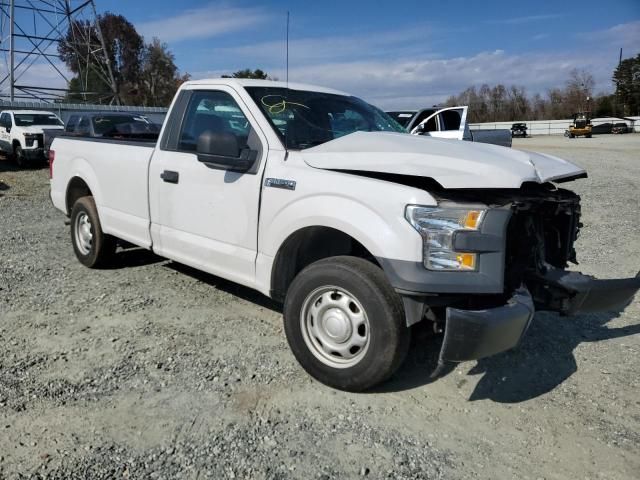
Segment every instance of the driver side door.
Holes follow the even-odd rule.
[[[266,139],[240,97],[229,87],[220,86],[213,90],[184,90],[175,104],[158,149],[154,153],[149,170],[149,187],[151,231],[155,252],[163,256],[239,283],[251,286],[255,284],[255,263],[257,252],[258,215],[262,176],[267,150]],[[202,136],[212,134],[223,135],[234,134],[240,145],[252,151],[257,160],[247,172],[233,171],[235,167],[203,162],[203,155],[198,155],[198,143]]]

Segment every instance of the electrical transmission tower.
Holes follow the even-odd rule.
[[[48,102],[60,102],[67,96],[70,79],[75,78],[74,97],[101,103],[118,103],[117,87],[111,68],[93,0],[0,0],[0,97],[13,101],[26,99]],[[97,92],[90,92],[89,78],[98,78],[108,92],[97,99]],[[58,47],[62,41],[73,59],[73,73],[61,59]]]

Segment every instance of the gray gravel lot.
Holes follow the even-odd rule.
[[[640,300],[636,300],[622,315],[588,315],[570,319],[538,313],[522,348],[483,361],[464,363],[436,382],[428,379],[440,342],[418,328],[409,358],[395,378],[373,393],[351,394],[335,391],[311,380],[295,362],[285,342],[279,307],[257,293],[136,249],[120,253],[118,268],[93,272],[81,266],[74,257],[63,216],[49,204],[47,169],[18,171],[0,159],[0,478],[80,479],[213,478],[326,478],[633,479],[640,473]],[[634,275],[640,268],[640,134],[573,139],[559,137],[516,139],[514,147],[556,154],[588,168],[591,178],[570,185],[583,197],[583,230],[577,245],[582,271],[606,278]]]

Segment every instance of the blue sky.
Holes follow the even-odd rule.
[[[324,85],[348,91],[384,108],[414,108],[439,102],[473,84],[499,83],[523,85],[531,92],[545,92],[549,87],[562,86],[572,68],[584,68],[594,74],[599,92],[611,90],[611,73],[616,64],[620,46],[626,58],[640,52],[640,0],[521,1],[468,1],[398,0],[391,2],[332,0],[310,1],[274,0],[267,2],[251,0],[232,1],[206,0],[95,0],[99,11],[119,13],[127,17],[148,40],[155,36],[168,44],[180,69],[197,78],[216,76],[242,68],[262,68],[272,75],[284,79],[285,52],[284,47],[286,12],[291,12],[290,47],[290,80]]]

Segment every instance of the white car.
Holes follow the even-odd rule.
[[[524,335],[537,308],[566,314],[624,308],[640,286],[640,279],[598,280],[564,269],[577,258],[573,245],[580,226],[580,199],[576,194],[553,185],[587,176],[583,169],[559,158],[490,145],[412,136],[380,110],[349,94],[320,87],[258,80],[217,79],[188,82],[180,87],[156,143],[100,138],[55,138],[51,147],[51,196],[54,206],[70,217],[72,245],[79,261],[92,269],[110,263],[119,238],[173,260],[253,288],[283,303],[285,335],[296,358],[312,376],[333,387],[355,391],[366,389],[390,377],[406,355],[412,324],[431,321],[436,331],[445,330],[439,365],[481,358],[515,347]]]
[[[0,152],[14,159],[18,166],[22,167],[32,162],[42,162],[46,160],[44,149],[43,129],[64,129],[64,124],[60,118],[52,112],[24,110],[8,110],[0,112]]]
[[[417,111],[391,111],[387,113],[411,134],[457,140],[461,140],[498,145],[508,147],[512,147],[512,136],[510,131],[505,129],[485,130],[470,130],[467,120],[468,106],[455,106],[453,107],[439,107],[427,108]]]

